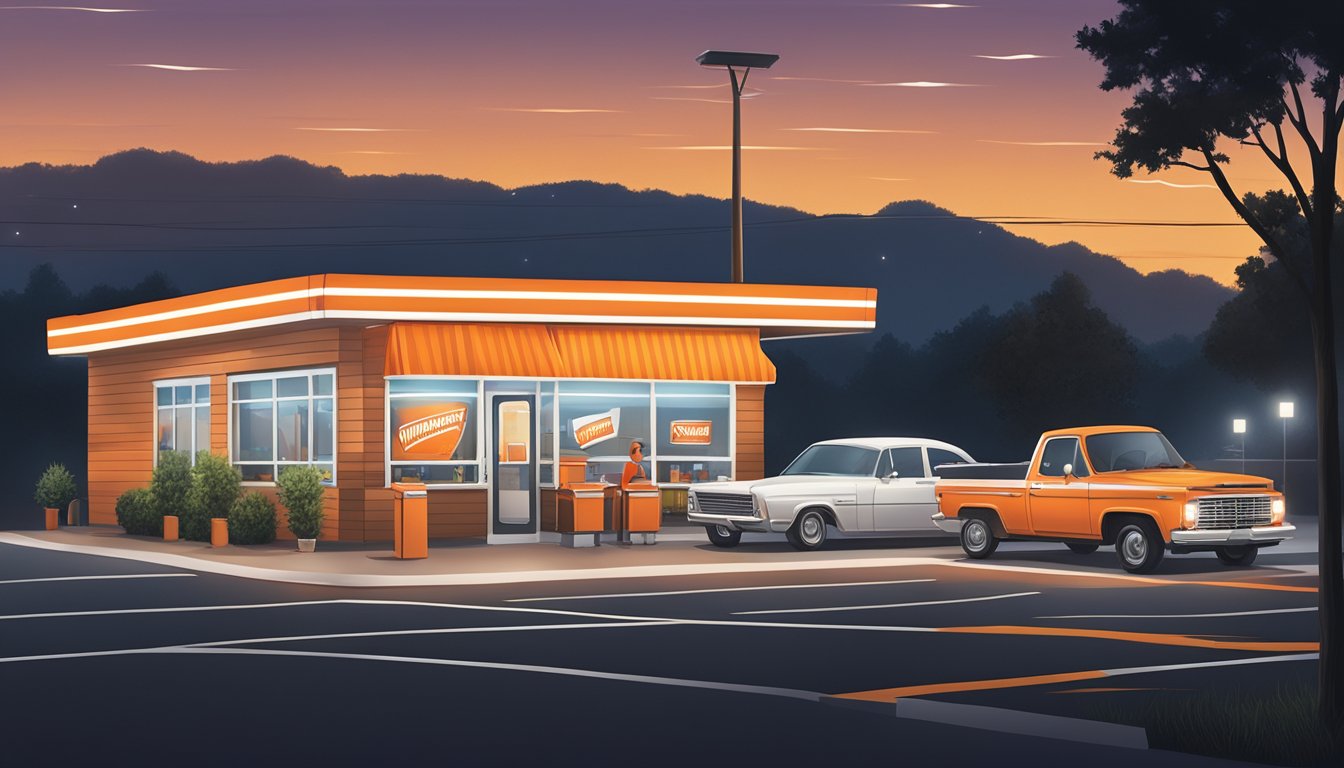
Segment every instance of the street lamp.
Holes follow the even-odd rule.
[[[1294,403],[1290,401],[1283,401],[1279,403],[1279,415],[1283,424],[1283,487],[1281,492],[1286,496],[1288,481],[1286,450],[1286,430],[1288,419],[1294,418]]]
[[[1238,418],[1233,420],[1233,433],[1241,436],[1241,457],[1242,473],[1244,474],[1246,470],[1245,465],[1245,435],[1247,428],[1247,423],[1246,419]]]
[[[747,76],[752,68],[767,69],[780,58],[777,54],[720,51],[709,50],[699,55],[695,60],[702,66],[714,68],[725,68],[729,71],[733,102],[732,189],[732,282],[739,283],[744,282],[741,176],[741,133],[740,102]]]

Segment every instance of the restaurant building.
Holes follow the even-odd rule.
[[[360,542],[392,540],[393,481],[420,481],[428,487],[430,538],[482,537],[493,543],[537,541],[556,528],[555,490],[568,481],[619,481],[631,440],[641,440],[652,480],[660,486],[665,513],[674,518],[690,484],[723,478],[756,479],[764,474],[763,390],[775,380],[775,368],[761,348],[762,340],[864,332],[875,325],[876,293],[874,289],[720,283],[674,283],[349,275],[325,274],[259,283],[48,321],[49,354],[88,358],[88,514],[92,524],[115,524],[115,500],[127,489],[147,486],[160,450],[224,455],[241,471],[245,485],[273,495],[275,476],[288,465],[309,464],[322,469],[329,487],[321,539]]]

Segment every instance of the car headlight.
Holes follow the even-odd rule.
[[[1273,500],[1271,504],[1271,525],[1277,525],[1283,523],[1286,515],[1286,504],[1284,499],[1280,497]]]
[[[687,505],[688,512],[692,512],[696,510],[695,495],[692,493],[688,494]]]
[[[764,518],[765,506],[761,499],[753,494],[752,496],[753,510],[753,516],[760,518]]]
[[[1198,502],[1194,501],[1184,503],[1182,515],[1182,527],[1188,529],[1193,529],[1197,526],[1199,509]]]

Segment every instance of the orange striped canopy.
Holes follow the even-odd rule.
[[[615,326],[549,326],[534,324],[397,323],[390,326],[384,375],[451,375],[541,378],[618,379],[774,383],[775,367],[761,349],[758,329]]]

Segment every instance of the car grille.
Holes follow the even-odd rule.
[[[753,516],[753,501],[750,494],[709,493],[695,492],[695,497],[697,505],[697,511],[709,514],[745,516]]]
[[[1198,516],[1197,529],[1229,529],[1268,525],[1271,521],[1271,498],[1267,496],[1211,496],[1198,499]]]

